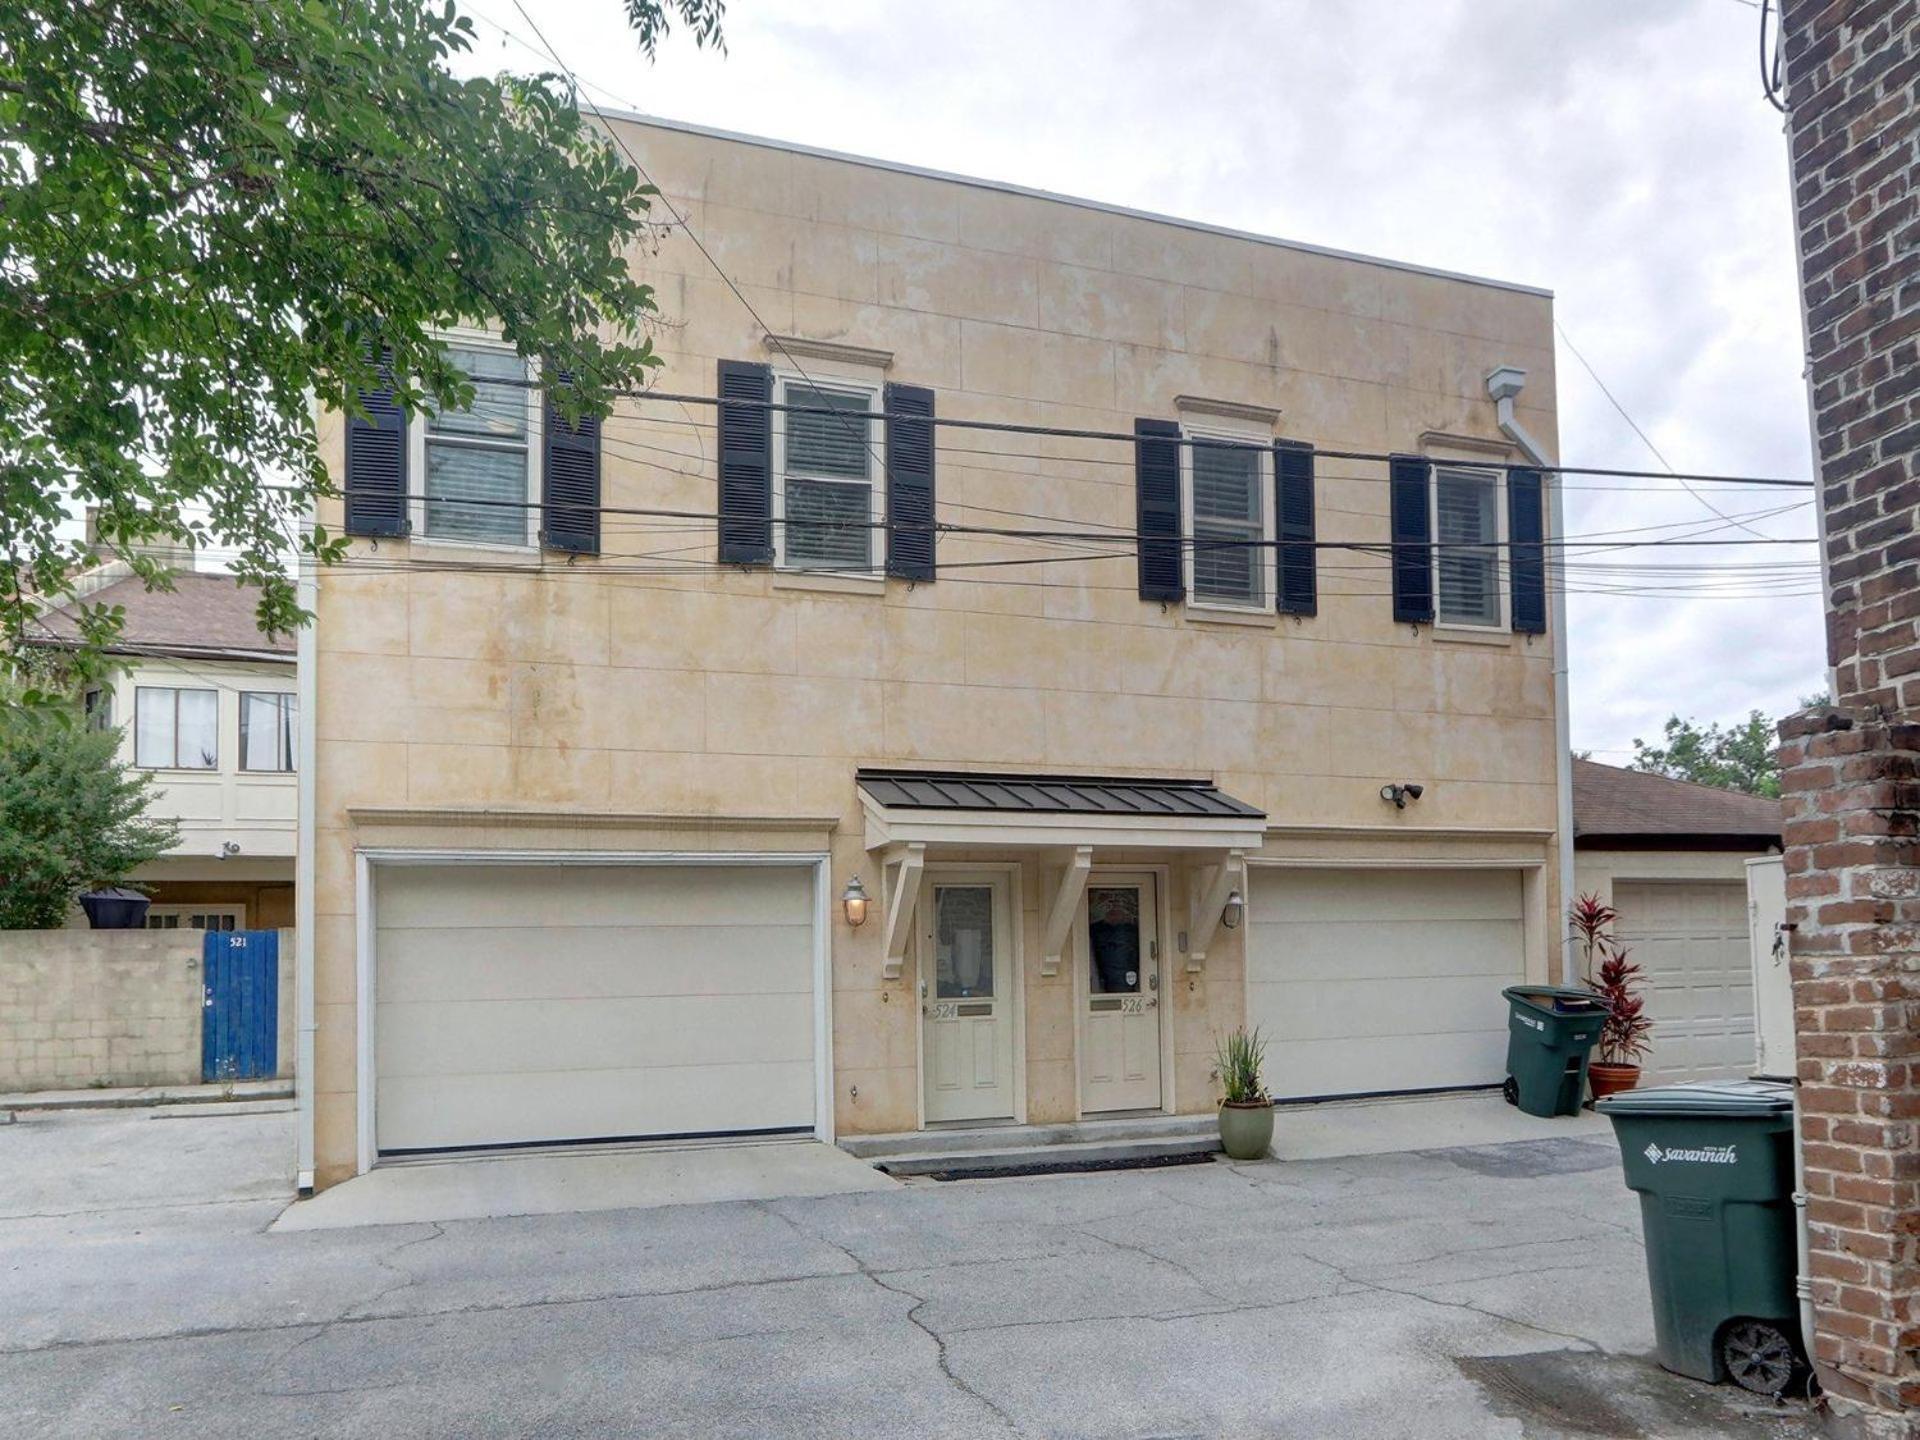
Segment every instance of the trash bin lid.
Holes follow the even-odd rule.
[[[1596,1102],[1595,1109],[1602,1114],[1640,1116],[1686,1116],[1769,1117],[1790,1111],[1793,1105],[1793,1085],[1784,1081],[1756,1079],[1691,1082],[1667,1087],[1621,1092]]]
[[[1501,992],[1508,1001],[1527,1004],[1539,1009],[1559,1013],[1581,1013],[1608,1009],[1606,1001],[1594,992],[1583,988],[1545,985],[1523,985],[1507,987]]]

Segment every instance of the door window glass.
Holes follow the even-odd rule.
[[[1139,994],[1143,985],[1140,892],[1136,887],[1089,887],[1087,893],[1090,962],[1089,987],[1092,994]]]
[[[992,996],[995,991],[991,886],[936,886],[935,893],[936,989],[939,1000]]]

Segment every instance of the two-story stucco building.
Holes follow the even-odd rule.
[[[1540,547],[1555,508],[1538,463],[1555,445],[1551,298],[1544,292],[757,139],[625,119],[613,124],[711,253],[678,230],[632,261],[660,298],[656,386],[575,432],[553,420],[528,364],[480,332],[450,337],[480,385],[471,414],[412,418],[369,395],[367,420],[329,419],[322,439],[347,492],[318,518],[360,538],[315,591],[310,955],[315,1024],[306,1169],[324,1186],[397,1154],[600,1139],[799,1131],[827,1136],[1212,1108],[1215,1037],[1242,1022],[1265,1031],[1273,1092],[1287,1099],[1499,1083],[1504,1063],[1503,983],[1557,976],[1560,809],[1553,616]]]

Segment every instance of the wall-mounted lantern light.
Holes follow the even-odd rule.
[[[1405,809],[1408,802],[1420,800],[1425,788],[1418,782],[1389,783],[1382,787],[1379,793],[1382,800],[1392,804],[1398,809]]]
[[[1221,923],[1226,929],[1233,930],[1239,928],[1245,907],[1244,897],[1237,888],[1230,891],[1222,910]]]
[[[844,916],[848,925],[857,928],[865,922],[868,914],[870,898],[857,874],[850,880],[841,897]]]

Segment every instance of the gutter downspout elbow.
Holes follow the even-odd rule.
[[[1568,911],[1576,890],[1570,723],[1570,696],[1565,576],[1563,488],[1558,475],[1550,471],[1542,477],[1549,505],[1546,568],[1549,596],[1556,761],[1556,827],[1559,879],[1559,916],[1562,984],[1577,985],[1579,978]],[[1525,384],[1526,372],[1514,366],[1498,366],[1486,376],[1487,391],[1495,403],[1498,426],[1530,463],[1548,467],[1555,463],[1517,418],[1514,401]]]

